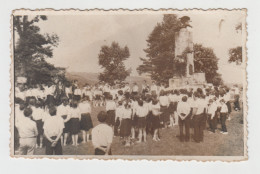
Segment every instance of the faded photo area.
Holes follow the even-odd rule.
[[[11,99],[12,105],[11,128],[12,135],[11,142],[11,156],[24,157],[55,157],[96,158],[107,159],[111,158],[132,159],[166,159],[225,160],[230,161],[247,159],[247,143],[246,115],[247,111],[246,88],[246,10],[197,10],[179,11],[175,10],[153,11],[146,10],[142,11],[51,11],[45,10],[41,11],[15,10],[12,17],[12,39],[13,62],[11,66],[12,84]]]

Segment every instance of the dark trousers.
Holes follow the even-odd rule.
[[[239,95],[235,95],[234,107],[236,110],[236,108],[240,110],[239,97]]]
[[[220,113],[220,118],[222,129],[223,132],[227,132],[226,124],[227,114],[228,113]]]
[[[118,130],[118,129],[120,125],[120,121],[118,117],[116,121],[115,120],[114,131],[114,135],[117,136],[119,135]]]
[[[146,130],[147,134],[149,134],[153,135],[153,124],[152,126],[153,122],[152,124],[153,115],[152,117],[152,112],[149,112],[147,116],[146,123]]]
[[[59,139],[55,147],[50,146],[53,144],[47,139],[46,140],[46,155],[55,155],[53,154],[57,155],[61,155],[63,154],[62,151],[61,140]],[[50,138],[54,140],[58,137],[54,136],[52,137]]]
[[[216,128],[217,124],[217,117],[216,114],[213,118],[212,120],[210,115],[208,118],[208,123],[211,131],[215,133]]]
[[[203,141],[203,135],[204,137],[203,131],[205,127],[205,114],[203,113],[204,114],[195,115],[193,119],[194,127],[194,137],[193,137],[196,143],[197,142]]]
[[[226,101],[226,103],[228,110],[229,115],[231,112],[231,104],[229,100],[227,103]]]
[[[178,121],[179,125],[180,133],[180,141],[183,141],[185,137],[185,141],[189,141],[190,139],[190,116],[188,116],[183,120],[179,117]],[[185,127],[185,135],[184,137],[183,131],[183,127]]]
[[[95,155],[105,155],[105,152],[102,150],[98,148],[95,148]],[[108,155],[112,155],[111,150],[111,148],[108,153]],[[105,148],[107,147],[103,146],[101,147]]]

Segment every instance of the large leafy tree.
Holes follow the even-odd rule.
[[[124,62],[130,55],[129,50],[127,46],[123,47],[119,47],[121,46],[116,42],[111,42],[113,43],[109,46],[106,45],[102,46],[98,57],[99,59],[99,65],[104,69],[103,73],[99,73],[99,80],[102,81],[106,82],[110,84],[114,84],[116,80],[117,81],[121,82],[125,80],[127,76],[129,76],[131,70],[126,70],[124,63]]]
[[[212,48],[204,47],[200,44],[194,44],[194,69],[196,73],[201,72],[205,73],[205,77],[207,82],[209,83],[213,83],[214,85],[218,85],[223,83],[221,76],[217,71],[218,71],[218,59],[215,54]]]
[[[47,62],[46,58],[53,58],[53,47],[58,47],[59,37],[55,34],[40,34],[40,27],[35,24],[42,20],[47,20],[47,16],[33,16],[35,17],[27,16],[14,16],[13,19],[14,33],[15,31],[14,40],[16,42],[14,46],[14,53],[15,73],[15,77],[22,76],[26,77],[28,85],[40,84],[44,84],[51,83],[55,77],[59,76],[61,78],[65,78],[64,74],[65,70],[62,68],[58,68]]]
[[[151,33],[148,37],[147,42],[147,48],[143,50],[146,54],[146,58],[140,58],[143,64],[138,67],[137,70],[140,74],[146,74],[150,75],[152,79],[158,82],[168,82],[169,79],[173,77],[174,73],[173,65],[175,56],[174,57],[175,51],[175,32],[180,29],[181,24],[179,20],[176,15],[172,14],[165,14],[162,22],[157,24]]]

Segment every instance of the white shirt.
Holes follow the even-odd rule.
[[[225,102],[227,102],[231,100],[231,96],[229,92],[225,94],[224,97]]]
[[[75,95],[81,95],[82,93],[81,94],[81,89],[77,88],[76,88],[74,92]]]
[[[167,96],[160,96],[159,99],[160,105],[163,106],[169,106],[169,101]]]
[[[134,85],[132,91],[134,92],[138,92],[138,86],[136,85]]]
[[[78,107],[76,108],[70,108],[69,114],[70,116],[70,118],[81,118],[81,112],[79,108]]]
[[[15,97],[20,98],[23,100],[25,100],[26,95],[25,97],[25,91],[22,91],[18,90],[20,91],[15,91]]]
[[[31,107],[32,111],[32,116],[34,120],[39,120],[43,119],[44,111],[43,109],[34,107]]]
[[[122,119],[131,119],[132,111],[131,109],[124,109],[122,117]]]
[[[119,118],[120,120],[124,117],[123,116],[125,109],[123,105],[122,105],[118,107],[117,107],[115,111],[116,119]]]
[[[36,137],[38,134],[36,123],[29,118],[27,117],[23,117],[23,118],[19,120],[19,121],[16,125],[17,128],[19,133],[20,138],[29,138]]]
[[[187,116],[190,112],[190,108],[191,109],[189,104],[186,102],[179,102],[177,106],[177,115],[183,117]],[[186,114],[184,116],[181,114]]]
[[[136,113],[136,110],[138,106],[138,102],[137,101],[133,101],[131,104],[132,112],[133,110],[133,115],[137,114]]]
[[[57,110],[56,115],[59,116],[68,115],[69,114],[70,106],[68,105],[64,106],[62,103],[61,105],[57,107]]]
[[[205,100],[206,99],[198,99],[195,101],[197,104],[197,110],[196,115],[202,114],[203,113],[205,108],[207,108],[207,104]]]
[[[69,96],[67,95],[73,93],[71,92],[71,88],[70,87],[66,87],[65,90],[66,95]]]
[[[44,90],[46,96],[49,95],[53,95],[55,90],[55,85],[53,85],[49,87],[47,86],[46,85],[45,92]]]
[[[114,101],[110,100],[106,102],[106,111],[112,110],[116,110],[116,103]]]
[[[211,117],[212,119],[215,115],[215,113],[217,109],[218,108],[216,103],[214,102],[208,106],[207,110],[208,114],[211,114]]]
[[[52,116],[50,117],[45,120],[43,128],[45,133],[49,135],[50,137],[54,136],[58,136],[61,131],[62,133],[64,126],[64,121],[61,117],[57,116]]]
[[[21,120],[25,117],[23,112],[24,111],[20,110],[20,108],[19,104],[15,104],[15,125]]]
[[[148,110],[149,111],[153,110],[152,109],[152,102],[146,103],[148,102],[144,102],[143,104],[145,108],[146,107]]]
[[[91,113],[91,107],[90,103],[85,101],[85,102],[79,104],[79,108],[81,113]]]
[[[113,134],[114,136],[113,129],[111,127],[106,124],[101,123],[101,124],[98,125],[92,129],[92,143],[95,148],[97,147],[104,146],[108,146],[108,144],[112,143],[113,139]]]
[[[157,86],[155,85],[151,85],[151,91],[156,91],[157,93]]]
[[[160,106],[159,101],[158,103],[154,105],[152,103],[151,108],[152,114],[155,116],[159,116],[160,114]]]
[[[146,117],[148,114],[148,108],[144,106],[139,106],[139,104],[136,110],[136,115],[139,117]]]
[[[239,95],[239,88],[235,87],[237,88],[234,88],[234,91],[235,95]]]
[[[228,108],[226,104],[224,102],[221,106],[221,108],[220,112],[223,113],[228,113]]]
[[[105,85],[103,89],[104,92],[110,92],[110,87],[107,85]]]

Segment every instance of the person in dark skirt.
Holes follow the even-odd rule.
[[[32,119],[33,117],[33,119],[36,123],[37,128],[38,132],[37,141],[36,147],[38,148],[38,147],[42,148],[43,146],[43,121],[44,111],[41,107],[40,109],[40,105],[39,101],[33,100],[32,100],[31,104],[31,108],[33,112]]]
[[[160,93],[159,101],[160,103],[160,107],[162,114],[161,112],[161,116],[160,118],[163,123],[164,128],[167,128],[170,120],[170,116],[168,108],[169,106],[169,102],[168,97],[167,97],[165,92],[162,90]]]
[[[63,97],[62,100],[62,104],[57,107],[57,115],[61,117],[64,121],[63,138],[63,145],[65,146],[67,145],[67,141],[71,126],[70,123],[70,109],[71,109],[69,105],[69,101],[67,97]]]
[[[139,130],[139,136],[138,134],[139,140],[136,142],[140,143],[142,142],[142,138],[144,138],[144,142],[146,142],[146,117],[148,113],[148,108],[145,106],[144,105],[142,100],[139,100],[138,102],[138,106],[136,110],[136,114],[138,118],[137,127]]]
[[[130,142],[131,128],[132,127],[131,124],[132,123],[131,118],[132,113],[131,106],[129,103],[126,103],[123,109],[122,117],[121,119],[120,132],[120,136],[122,136],[123,137],[125,142],[125,146],[130,146]]]
[[[138,96],[134,96],[132,101],[131,104],[132,111],[131,122],[132,120],[131,127],[132,127],[131,130],[131,139],[135,139],[135,133],[137,126],[138,118],[136,114],[136,110],[138,106],[138,102],[139,98]]]
[[[83,139],[83,143],[86,143],[86,141],[89,141],[89,130],[93,128],[93,123],[91,117],[91,105],[90,105],[88,97],[84,97],[83,100],[83,102],[79,104],[79,107],[81,115],[80,125],[80,129],[82,132]]]
[[[108,97],[108,101],[107,99],[106,104],[107,117],[106,121],[108,125],[112,126],[112,128],[114,127],[115,123],[115,115],[116,105],[115,101],[112,100],[112,96],[110,94]]]
[[[151,108],[152,112],[152,127],[154,131],[153,137],[153,141],[160,141],[159,135],[160,121],[160,105],[157,99],[153,99]]]
[[[152,117],[152,112],[151,108],[152,104],[152,99],[150,95],[146,95],[146,100],[145,104],[147,108],[148,106],[148,114],[146,118],[146,133],[149,134],[153,135],[152,119],[153,115]]]
[[[72,106],[70,110],[70,126],[71,126],[70,128],[70,132],[72,136],[72,145],[77,146],[78,144],[78,134],[80,131],[80,125],[81,113],[78,107],[78,106],[77,102],[73,101],[75,102],[72,102]]]

